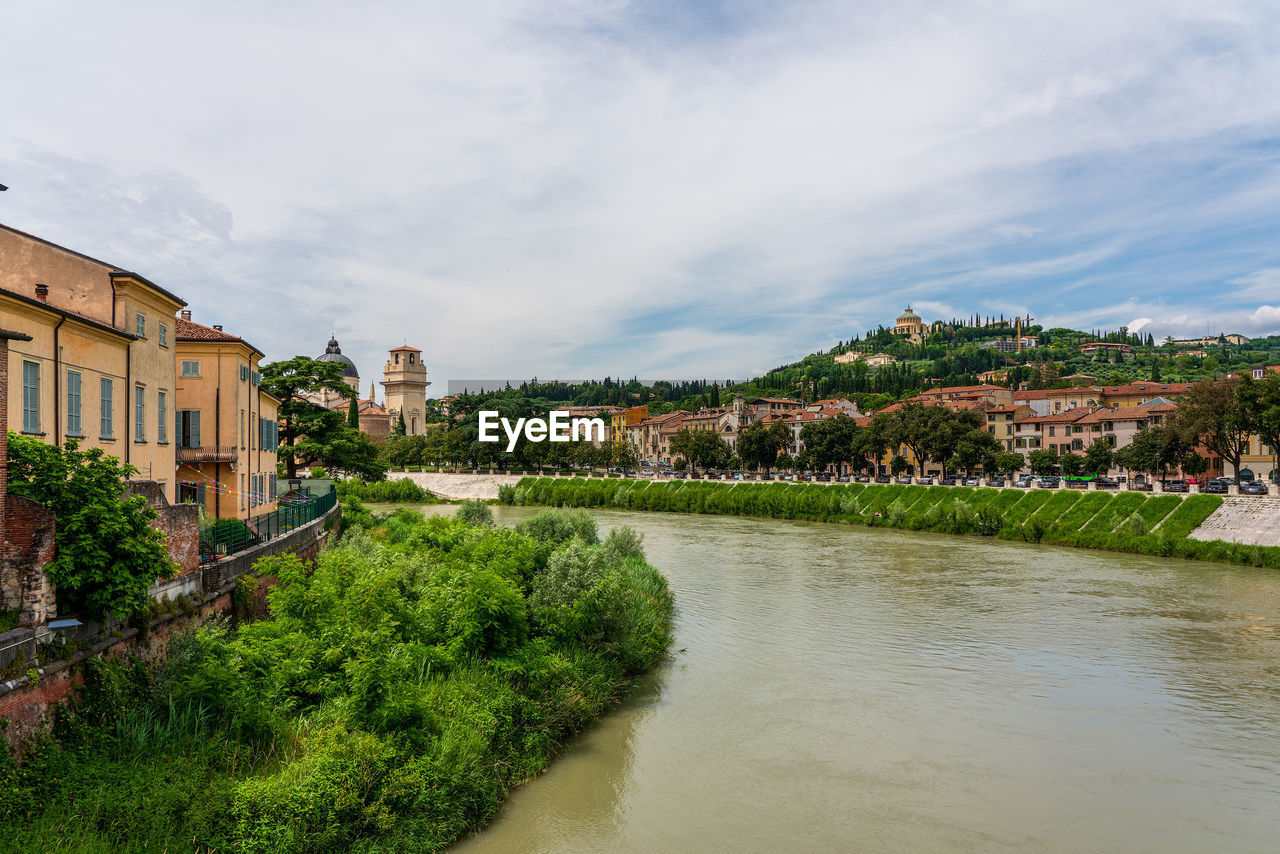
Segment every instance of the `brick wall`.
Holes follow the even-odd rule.
[[[135,629],[114,623],[109,626],[86,625],[70,635],[71,639],[88,641],[93,647],[75,654],[70,660],[49,663],[35,684],[23,676],[0,684],[0,717],[11,721],[7,732],[0,736],[0,748],[6,739],[11,749],[48,729],[52,708],[67,698],[80,685],[79,669],[73,666],[88,657],[120,655],[139,646],[141,641]],[[153,649],[161,645],[177,630],[232,611],[232,591],[236,576],[248,570],[257,558],[292,550],[305,560],[313,561],[327,540],[329,531],[340,517],[341,505],[335,505],[325,516],[251,551],[230,557],[202,569],[207,592],[202,597],[198,610],[191,615],[166,614],[155,617],[146,644]],[[262,579],[252,609],[258,617],[265,614],[265,594],[275,579]],[[33,502],[25,502],[47,512],[44,507]]]
[[[164,494],[163,488],[156,481],[128,481],[125,492],[143,496],[157,513],[157,518],[152,521],[152,526],[161,530],[167,535],[169,555],[178,565],[177,578],[200,570],[199,543],[199,510],[195,504],[170,504]]]
[[[56,614],[55,588],[44,572],[44,566],[53,559],[55,552],[55,529],[53,512],[39,503],[20,496],[7,495],[5,503],[5,539],[0,548],[0,591],[5,609],[20,609],[19,625],[25,627],[40,625]]]

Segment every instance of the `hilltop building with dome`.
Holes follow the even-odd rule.
[[[330,339],[323,354],[317,357],[317,361],[336,362],[341,363],[343,380],[356,393],[359,424],[361,430],[376,439],[385,438],[393,432],[403,410],[405,418],[406,435],[425,435],[426,387],[431,384],[426,378],[426,369],[421,357],[421,350],[407,345],[391,349],[384,370],[384,403],[376,401],[376,386],[371,380],[368,398],[359,398],[360,376],[356,364],[343,353],[335,336]],[[313,402],[331,409],[340,409],[346,412],[349,405],[349,400],[332,391],[325,391],[312,397]]]
[[[924,339],[925,326],[921,317],[915,314],[909,305],[902,315],[897,318],[893,331],[894,334],[906,335],[911,343],[921,343]]]

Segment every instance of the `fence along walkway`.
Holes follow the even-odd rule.
[[[207,563],[271,540],[322,517],[337,503],[337,489],[331,489],[328,493],[314,497],[307,501],[282,506],[275,511],[252,518],[246,522],[229,519],[220,520],[201,533],[200,546],[201,561]]]

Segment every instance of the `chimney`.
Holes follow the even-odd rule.
[[[212,328],[218,331],[223,331],[223,329],[222,325],[218,324],[213,324]]]
[[[49,288],[47,284],[41,284],[37,283],[35,286],[35,293],[38,300],[42,302],[47,302]]]
[[[180,313],[181,319],[187,321],[191,321],[192,312],[188,309],[183,309]]]

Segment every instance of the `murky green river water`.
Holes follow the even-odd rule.
[[[668,576],[681,609],[674,656],[618,710],[577,740],[544,776],[518,789],[488,829],[452,849],[458,852],[701,852],[855,851],[878,852],[1272,852],[1280,850],[1280,578],[1274,572],[943,536],[780,521],[601,511],[601,528],[626,523],[645,533],[648,559]],[[533,508],[497,508],[503,522],[526,516]]]

